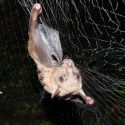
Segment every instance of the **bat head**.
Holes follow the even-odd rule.
[[[70,59],[65,59],[62,64],[62,65],[55,67],[54,67],[50,69],[50,68],[41,74],[42,76],[43,74],[43,79],[41,83],[43,83],[44,87],[44,89],[48,91],[48,92],[52,94],[52,97],[57,96],[63,97],[64,96],[69,95],[73,95],[77,94],[82,87],[81,77],[79,71],[76,66],[75,66],[73,61]],[[40,79],[40,74],[38,76]]]

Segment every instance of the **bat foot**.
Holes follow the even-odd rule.
[[[92,97],[86,96],[85,100],[86,104],[93,105],[95,103],[94,99],[90,98]]]
[[[38,10],[41,9],[41,5],[39,3],[35,3],[33,7],[34,8]]]
[[[35,5],[34,3],[32,10],[33,10],[32,14],[33,13],[32,15],[34,20],[36,20],[39,14],[41,14],[42,10],[41,4],[37,3]]]

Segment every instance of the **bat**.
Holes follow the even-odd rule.
[[[64,99],[69,99],[72,97],[70,96],[78,95],[82,98],[85,103],[91,105],[94,103],[94,99],[93,99],[85,94],[84,90],[82,88],[82,79],[80,73],[80,72],[71,59],[66,59],[62,60],[63,55],[62,50],[61,44],[59,36],[59,32],[56,30],[47,26],[46,24],[42,23],[38,23],[38,16],[42,13],[42,9],[41,4],[37,3],[35,3],[32,8],[29,22],[29,29],[28,33],[29,37],[28,44],[28,52],[29,54],[36,64],[38,72],[38,77],[40,81],[40,82],[43,86],[44,89],[49,93],[50,93],[52,98],[56,96],[57,97],[67,97]]]

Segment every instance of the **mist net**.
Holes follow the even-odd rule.
[[[98,70],[102,70],[106,72],[106,69],[108,69],[108,72],[116,77],[117,72],[121,72],[124,80],[124,62],[122,61],[124,57],[124,44],[125,46],[124,37],[124,1],[120,1],[100,0],[102,1],[94,0],[87,0],[89,1],[81,0],[76,1],[74,0],[66,1],[50,0],[52,1],[41,0],[40,3],[42,3],[43,11],[42,19],[45,23],[51,27],[52,27],[59,31],[61,40],[61,45],[62,43],[63,47],[64,56],[68,56],[74,58],[78,58],[77,63],[83,62],[81,64],[85,63],[95,69],[94,64],[98,62]],[[29,15],[32,6],[36,1],[27,0],[25,1],[20,0],[19,2],[25,10],[28,15]],[[103,70],[103,67],[107,67],[105,68]]]
[[[29,0],[18,0],[18,4],[14,1],[15,5],[18,5],[22,8],[14,8],[18,15],[20,10],[23,9],[25,13],[25,19],[28,21],[24,23],[20,19],[19,24],[20,25],[19,29],[22,33],[22,40],[26,42],[23,45],[27,47],[27,42],[26,44],[27,37],[27,33],[30,11],[34,3],[38,2],[41,3],[43,11],[42,15],[40,17],[44,23],[53,28],[59,31],[63,52],[63,58],[72,58],[80,70],[83,78],[83,89],[91,96],[96,100],[96,107],[87,107],[80,102],[72,101],[79,107],[72,107],[70,113],[66,112],[57,117],[55,124],[58,120],[62,123],[71,123],[70,118],[74,119],[74,123],[77,121],[77,124],[81,124],[86,123],[90,124],[94,123],[99,124],[123,124],[125,119],[125,81],[125,38],[124,40],[125,32],[125,2],[124,0],[118,1],[120,0],[41,0],[37,1]],[[85,108],[89,112],[93,112],[91,117],[95,117],[96,121],[88,119],[85,116],[89,114],[85,112]],[[18,48],[20,54],[22,59],[22,53],[20,49],[22,45],[21,43],[15,43],[18,44]],[[12,5],[8,2],[9,7],[11,14],[15,12],[11,11]],[[27,63],[23,62],[25,67],[32,63],[27,61]],[[39,86],[32,84],[39,90]],[[54,106],[61,103],[54,102]],[[30,70],[32,70],[32,75],[34,75],[33,71],[31,66]],[[22,75],[24,82],[26,78]],[[25,87],[28,85],[29,89],[29,84],[23,86]],[[81,117],[84,117],[88,120],[86,120]],[[60,108],[59,111],[63,112]],[[67,115],[66,119],[63,118]],[[78,123],[79,119],[81,123]],[[15,36],[18,37],[17,33]],[[14,24],[11,26],[14,27]],[[53,107],[51,104],[51,108]]]

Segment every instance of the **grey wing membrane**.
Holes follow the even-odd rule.
[[[33,41],[35,45],[36,51],[38,58],[39,62],[45,66],[49,67],[52,66],[52,61],[51,57],[48,52],[47,49],[46,44],[45,46],[44,41],[45,43],[44,38],[41,37],[40,30],[36,29],[35,28],[35,32],[33,34],[33,38],[34,40]]]
[[[58,61],[56,62],[61,62],[62,60],[62,56],[63,56],[61,44],[59,36],[59,32],[56,30],[47,26],[48,25],[43,24],[39,24],[38,27],[38,31],[39,29],[42,40],[44,43],[46,49],[50,57],[52,58],[53,55],[56,59]]]
[[[62,49],[59,36],[59,32],[57,30],[50,28],[47,26],[43,24],[38,24],[37,30],[36,28],[34,34],[33,32],[33,37],[35,44],[35,46],[39,60],[41,63],[42,64],[48,67],[50,67],[55,64],[53,64],[53,59],[52,55],[53,56],[57,59],[57,62],[61,62],[62,60]]]

